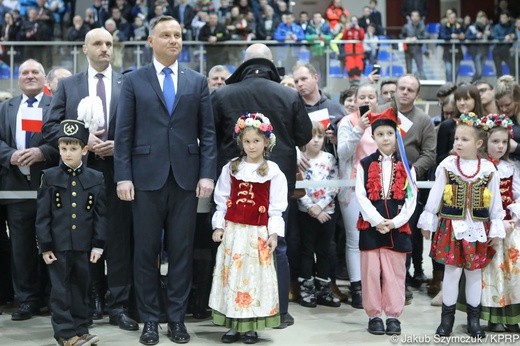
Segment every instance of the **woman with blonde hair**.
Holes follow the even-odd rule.
[[[510,158],[520,169],[520,91],[520,87],[513,77],[509,75],[504,75],[498,79],[497,84],[494,90],[495,94],[495,101],[500,112],[508,116],[513,122],[513,135],[510,141]]]

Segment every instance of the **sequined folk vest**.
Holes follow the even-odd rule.
[[[444,194],[440,211],[440,217],[457,220],[462,220],[466,218],[466,213],[470,213],[471,218],[475,221],[489,221],[489,208],[484,206],[484,191],[492,177],[493,173],[481,178],[474,182],[466,182],[452,172],[445,169],[447,180],[447,184],[451,185],[452,190],[451,201],[447,202]]]

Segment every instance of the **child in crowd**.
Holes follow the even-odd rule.
[[[231,329],[220,338],[224,344],[239,341],[243,332],[243,341],[248,344],[256,343],[258,339],[257,330],[278,326],[280,322],[277,278],[273,257],[273,253],[277,245],[277,235],[284,236],[284,221],[281,216],[287,207],[287,181],[285,176],[274,162],[267,160],[268,151],[276,144],[272,126],[268,118],[260,113],[252,114],[248,113],[239,117],[234,129],[234,133],[242,154],[224,166],[215,188],[214,197],[216,208],[212,221],[214,232],[212,237],[215,242],[222,242],[218,249],[209,306],[213,309],[213,322]]]
[[[49,304],[52,312],[52,323],[55,337],[59,345],[66,346],[92,345],[100,341],[97,336],[89,334],[88,327],[91,322],[89,314],[88,300],[89,284],[89,262],[96,263],[102,255],[105,241],[106,225],[105,187],[103,174],[82,165],[82,157],[88,153],[88,144],[89,133],[84,123],[78,120],[65,120],[60,124],[59,143],[59,150],[62,162],[59,166],[44,170],[38,195],[37,207],[36,230],[40,251],[48,268],[50,280],[52,285]]]
[[[431,233],[435,233],[432,240],[430,256],[439,263],[445,264],[445,269],[442,287],[442,307],[441,322],[435,333],[440,336],[449,336],[453,328],[456,304],[459,288],[459,281],[464,269],[465,279],[465,293],[467,304],[467,328],[472,337],[485,337],[479,322],[481,309],[482,279],[482,270],[491,260],[495,251],[489,245],[493,243],[495,238],[503,238],[505,234],[503,219],[505,215],[500,198],[499,180],[494,166],[491,162],[480,157],[479,152],[482,148],[486,137],[480,119],[473,115],[462,114],[456,128],[453,148],[456,155],[450,155],[440,163],[436,171],[435,182],[418,223],[426,239],[430,239]]]
[[[500,188],[503,208],[506,213],[504,224],[506,232],[505,238],[496,240],[492,247],[496,252],[491,262],[483,269],[482,309],[481,318],[488,321],[488,330],[494,332],[520,332],[519,324],[520,318],[520,295],[518,294],[520,285],[520,262],[518,258],[520,251],[520,229],[516,227],[520,214],[520,174],[514,163],[508,160],[508,155],[510,147],[509,141],[512,134],[512,122],[506,115],[489,115],[481,120],[488,132],[487,147],[487,153],[490,160],[495,163],[500,181]]]
[[[314,307],[318,304],[333,307],[339,307],[342,303],[331,293],[331,268],[329,260],[329,254],[330,244],[334,235],[335,227],[335,220],[334,216],[335,208],[334,200],[337,193],[337,188],[307,188],[305,196],[298,200],[298,220],[301,236],[301,264],[299,282],[301,295],[300,304],[305,307]],[[323,151],[326,133],[321,122],[313,122],[312,134],[313,138],[305,147],[305,153],[299,153],[307,158],[310,167],[303,173],[304,180],[321,181],[337,179],[338,171],[335,157],[330,153]]]
[[[357,166],[356,184],[355,192],[361,214],[358,221],[359,237],[359,247],[361,254],[362,304],[369,318],[368,329],[369,333],[379,335],[399,335],[401,331],[399,318],[405,306],[406,254],[412,251],[411,232],[408,222],[416,207],[417,192],[413,187],[415,179],[415,171],[411,167],[408,172],[404,162],[396,151],[396,137],[397,115],[392,107],[380,114],[369,114],[373,138],[378,148],[376,152],[362,159]],[[386,330],[381,317],[383,311],[386,316]]]

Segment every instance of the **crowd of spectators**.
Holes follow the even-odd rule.
[[[12,1],[0,0],[0,32],[2,41],[48,41],[57,40],[82,42],[89,29],[104,27],[110,31],[118,44],[128,41],[142,41],[147,38],[149,21],[160,15],[171,15],[178,20],[182,27],[184,40],[206,41],[211,43],[227,41],[275,40],[283,42],[307,41],[315,44],[311,48],[311,61],[321,73],[325,72],[323,66],[324,44],[332,39],[359,40],[364,42],[357,44],[352,43],[331,46],[334,56],[340,60],[342,71],[348,71],[349,79],[358,79],[367,71],[366,67],[377,64],[381,38],[393,37],[387,35],[376,0],[370,0],[358,16],[342,6],[342,0],[331,0],[324,12],[292,14],[288,0],[86,0],[91,2],[83,14],[75,10],[75,0],[26,0]],[[513,49],[520,44],[517,39],[520,32],[520,20],[517,6],[510,1],[502,0],[497,2],[496,13],[478,12],[475,19],[468,16],[459,16],[454,9],[449,9],[439,23],[438,38],[451,42],[442,45],[444,62],[447,81],[453,81],[453,75],[457,76],[463,56],[461,46],[465,46],[474,66],[473,81],[480,79],[491,47],[496,74],[510,73],[514,76]],[[431,38],[426,31],[428,11],[426,1],[403,1],[401,11],[406,22],[397,38],[404,39],[406,73],[414,73],[422,80],[425,76],[423,57],[431,52],[416,40]],[[48,67],[52,66],[52,55],[33,45],[26,48],[16,48],[18,55],[34,57]],[[218,52],[223,49],[217,46],[207,52],[211,55],[206,70],[217,64],[231,64],[238,59],[227,52]],[[0,50],[2,60],[8,60],[6,49]],[[495,40],[495,45],[482,44]],[[503,64],[507,65],[507,70],[503,70]],[[458,40],[455,45],[452,40]]]

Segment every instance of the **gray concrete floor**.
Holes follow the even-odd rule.
[[[471,341],[465,332],[466,315],[460,312],[456,313],[455,329],[450,340],[435,340],[433,335],[440,320],[440,307],[430,306],[430,299],[426,293],[426,287],[414,291],[414,298],[411,305],[406,306],[400,319],[402,323],[402,335],[397,338],[371,335],[366,331],[368,319],[364,311],[354,309],[349,305],[344,304],[339,308],[318,307],[313,309],[305,308],[295,303],[290,303],[289,311],[295,317],[295,325],[282,330],[268,330],[259,332],[259,345],[337,345],[346,344],[361,345],[418,344],[464,344]],[[55,345],[49,316],[37,316],[27,321],[15,322],[10,320],[10,311],[6,309],[0,317],[0,346],[46,346]],[[108,316],[104,319],[95,323],[90,332],[100,337],[99,345],[121,346],[132,345],[140,345],[138,341],[141,331],[131,332],[124,331],[108,324]],[[220,337],[225,332],[224,328],[212,325],[210,320],[199,321],[187,317],[186,325],[191,337],[190,345],[207,345],[220,343]],[[507,341],[504,334],[489,334],[488,339],[482,342],[470,342],[481,344],[520,344],[520,334],[509,335]],[[167,325],[161,324],[159,345],[170,345],[174,344],[166,337]],[[425,269],[429,276],[431,272],[431,260],[425,255]],[[346,290],[345,283],[340,282],[340,289]],[[429,248],[429,242],[425,242],[425,254]]]

